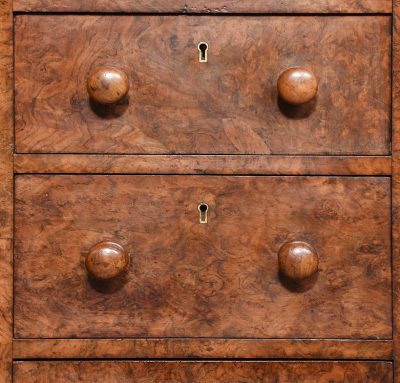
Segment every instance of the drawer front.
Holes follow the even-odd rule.
[[[390,178],[336,177],[240,177],[194,176],[35,176],[21,175],[16,177],[15,232],[15,336],[23,338],[116,337],[323,338],[391,338],[390,201]],[[209,205],[207,212],[199,212],[201,203]],[[110,256],[110,261],[103,260],[104,252]],[[301,262],[292,259],[298,252]],[[106,240],[119,245],[104,244]]]
[[[393,383],[392,364],[384,362],[15,362],[14,367],[14,383],[42,383],[46,382],[69,383],[81,382],[90,383],[100,382],[115,383],[189,383],[231,383],[254,382],[265,383],[269,382],[286,383]]]
[[[301,16],[98,16],[76,15],[21,15],[16,17],[15,53],[16,85],[16,148],[18,152],[54,153],[237,154],[363,154],[384,155],[390,152],[390,110],[391,16],[361,16],[331,17]],[[200,62],[199,42],[208,43],[207,62]],[[304,72],[285,72],[293,67],[304,67]],[[114,78],[105,84],[98,79],[108,75]],[[304,78],[304,88],[296,82],[295,75]],[[87,85],[88,78],[92,96],[88,96]]]

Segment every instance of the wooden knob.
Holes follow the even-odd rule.
[[[296,281],[300,281],[309,278],[317,272],[319,263],[318,256],[314,248],[309,243],[298,241],[285,243],[280,249],[278,255],[279,268],[281,273],[288,278]]]
[[[290,68],[284,71],[280,76],[278,80],[278,88],[279,96],[287,103],[293,105],[301,105],[309,102],[317,96],[318,86],[318,81],[313,73],[305,68],[296,67],[294,68]]]
[[[129,262],[129,258],[127,254],[119,244],[111,242],[102,242],[91,248],[86,256],[85,264],[88,272],[94,278],[100,280],[110,280],[122,274],[127,269]]]
[[[97,68],[90,73],[87,82],[87,89],[90,96],[94,101],[100,104],[108,105],[117,103],[122,100],[127,96],[129,89],[129,81],[125,72],[118,68],[114,67],[107,67],[105,66]]]

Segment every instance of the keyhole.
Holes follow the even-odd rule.
[[[208,48],[208,44],[205,42],[201,42],[198,44],[199,56],[199,62],[206,63],[208,59],[207,54]]]
[[[207,224],[208,222],[208,217],[207,215],[209,207],[208,206],[206,203],[200,203],[198,207],[198,209],[200,213],[200,217],[199,222],[202,224]]]

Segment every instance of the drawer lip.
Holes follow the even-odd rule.
[[[388,14],[392,13],[392,0],[386,0],[338,0],[334,1],[322,0],[317,1],[309,0],[299,0],[289,5],[285,2],[273,0],[259,0],[247,1],[246,5],[239,1],[229,0],[178,0],[167,2],[161,0],[141,1],[133,2],[129,0],[122,0],[111,2],[107,0],[97,0],[96,3],[82,0],[71,0],[66,4],[61,0],[54,1],[42,0],[13,0],[13,7],[15,12],[72,12],[149,13],[175,13],[179,14],[198,13],[212,14],[241,13],[329,13],[337,14],[356,13],[364,14],[369,13],[383,13]]]

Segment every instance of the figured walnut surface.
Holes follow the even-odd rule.
[[[15,235],[15,334],[17,338],[124,337],[317,338],[366,338],[389,339],[391,334],[390,207],[390,178],[336,177],[231,177],[197,176],[54,176],[16,176]],[[303,240],[312,244],[320,256],[320,272],[312,285],[301,291],[279,277],[277,255],[282,244],[292,240]],[[88,280],[84,264],[85,253],[95,244],[106,239],[120,243],[130,255],[131,260],[127,276],[107,286]],[[199,224],[198,205],[202,201],[209,205],[209,224]]]
[[[243,359],[318,359],[393,360],[392,345],[391,340],[307,339],[238,339],[174,338],[125,338],[123,339],[63,339],[15,339],[13,343],[13,355],[15,359],[60,359],[105,358],[109,359],[146,358],[174,358],[178,359],[193,358],[214,359],[218,358]]]
[[[246,154],[388,154],[390,147],[390,80],[391,18],[387,16],[344,17],[226,16],[104,16],[72,15],[21,15],[16,17],[16,152],[59,153]],[[106,107],[92,104],[86,92],[86,80],[90,72],[100,65],[117,66],[126,72],[132,84],[128,99],[123,103]],[[286,105],[278,100],[277,81],[283,70],[296,66],[302,66],[312,71],[319,80],[318,98],[300,107]],[[208,63],[199,63],[197,45],[202,40],[209,44]]]
[[[394,0],[393,4],[394,8],[393,29],[393,116],[392,143],[393,153],[392,170],[393,174],[392,181],[392,203],[393,219],[392,223],[393,269],[393,303],[394,319],[393,323],[394,333],[393,339],[395,366],[395,383],[400,383],[400,0]]]
[[[113,383],[205,383],[268,383],[272,382],[281,383],[393,383],[392,363],[378,362],[112,362],[83,362],[20,362],[14,363],[14,369],[15,383],[42,383],[46,382],[69,383],[83,382],[88,383],[102,382]]]
[[[13,0],[14,10],[19,11],[57,11],[68,12],[75,11],[118,12],[166,12],[195,13],[223,13],[234,12],[238,13],[249,12],[255,13],[260,12],[268,12],[272,13],[287,12],[291,13],[296,12],[309,12],[313,13],[322,12],[331,12],[335,13],[344,12],[356,12],[365,13],[372,12],[391,13],[392,9],[392,5],[391,0],[298,0],[294,1],[282,0],[178,0],[171,1],[159,0],[98,0],[94,1],[76,0]]]
[[[133,156],[127,155],[85,155],[79,154],[75,155],[67,154],[16,154],[14,158],[14,172],[19,173],[42,173],[127,174],[209,174],[270,175],[391,175],[391,157],[387,156],[348,156],[344,157],[334,156],[269,156],[249,155],[245,156],[223,155],[202,156],[198,155],[160,155],[156,156],[142,155]]]
[[[0,383],[12,383],[12,323],[13,301],[13,282],[12,277],[13,273],[12,264],[13,210],[13,128],[14,123],[13,108],[14,95],[13,90],[14,85],[13,72],[13,23],[12,0],[1,0],[0,5],[0,164],[0,280]]]

